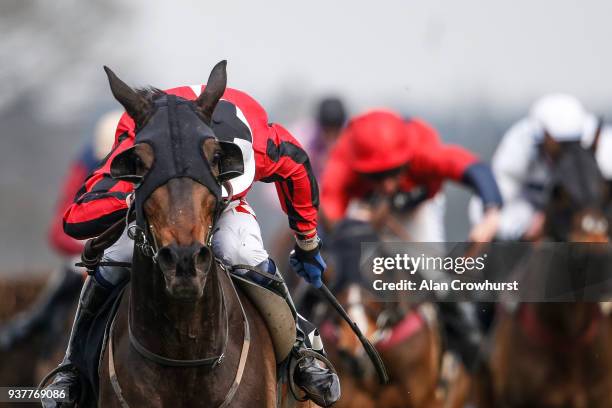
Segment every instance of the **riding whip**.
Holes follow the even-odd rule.
[[[351,328],[361,343],[368,356],[372,362],[375,368],[381,384],[386,384],[389,380],[385,366],[380,356],[374,347],[363,334],[355,322],[353,322],[345,310],[325,284],[323,284],[318,290],[323,296],[334,308]]]

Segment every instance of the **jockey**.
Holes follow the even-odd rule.
[[[115,131],[122,112],[118,111],[111,111],[103,115],[96,121],[93,137],[89,139],[70,166],[60,192],[55,213],[49,228],[48,237],[50,247],[63,258],[63,265],[60,275],[54,274],[42,296],[27,313],[20,315],[0,330],[0,349],[7,349],[21,340],[37,328],[49,323],[52,317],[61,306],[70,304],[77,295],[83,283],[83,269],[74,266],[83,250],[83,243],[65,234],[63,230],[63,219],[64,211],[71,205],[74,198],[87,176],[94,171],[112,147],[115,139]]]
[[[560,143],[580,142],[585,147],[591,146],[599,125],[599,120],[585,109],[579,100],[570,95],[557,93],[543,96],[533,104],[527,116],[516,123],[505,133],[492,159],[492,167],[499,184],[505,204],[501,213],[500,226],[496,237],[501,240],[535,240],[541,235],[544,223],[543,210],[548,201],[547,184],[550,177],[551,161],[546,152],[545,143],[547,139]],[[605,126],[601,130],[596,151],[596,158],[603,175],[608,180],[612,179],[612,128]],[[480,202],[474,198],[470,204],[470,214],[472,221],[478,222]]]
[[[496,231],[502,200],[495,180],[489,166],[479,160],[474,154],[459,146],[443,144],[435,130],[423,121],[418,119],[405,120],[390,110],[372,110],[353,118],[348,124],[331,153],[322,180],[321,202],[323,221],[332,226],[345,217],[366,220],[371,216],[368,209],[360,208],[360,202],[375,198],[385,198],[395,213],[410,215],[405,229],[412,239],[422,242],[444,242],[442,183],[449,179],[470,187],[484,203],[485,210],[482,222],[472,228],[468,239],[478,242],[488,242],[493,238]],[[439,306],[447,333],[451,333],[449,346],[460,355],[468,368],[473,366],[480,342],[480,330],[468,303],[441,302]],[[458,343],[454,348],[453,341]]]
[[[346,121],[346,110],[341,99],[332,96],[324,98],[317,104],[316,117],[312,119],[304,120],[300,121],[290,128],[292,134],[301,142],[309,156],[315,177],[319,179],[324,168],[329,152],[335,143]]]
[[[459,182],[472,188],[485,204],[485,215],[482,222],[470,231],[470,240],[480,242],[489,242],[495,233],[502,201],[494,178],[489,167],[466,149],[453,145],[442,144],[434,129],[418,118],[404,121],[398,114],[384,110],[373,110],[360,115],[351,120],[332,151],[322,178],[322,190],[321,201],[324,220],[333,224],[345,216],[354,199],[365,199],[375,194],[390,196],[394,209],[406,212],[413,212],[413,217],[419,219],[412,223],[419,228],[411,233],[422,242],[443,242],[442,212],[437,204],[431,202],[439,200],[442,183],[448,179]]]
[[[254,211],[246,201],[246,195],[255,181],[271,182],[275,183],[279,199],[295,235],[295,247],[290,262],[295,272],[317,287],[322,285],[321,277],[326,266],[319,252],[320,243],[317,232],[318,185],[312,174],[308,157],[298,142],[281,125],[269,123],[266,111],[250,95],[235,89],[227,88],[213,115],[211,126],[218,139],[234,143],[241,149],[244,162],[244,173],[230,181],[233,195],[229,204],[218,219],[212,241],[214,254],[229,265],[245,264],[280,277],[275,264],[268,256]],[[125,112],[116,130],[115,144],[105,163],[86,180],[82,189],[64,215],[64,231],[75,239],[85,239],[99,235],[114,223],[125,217],[134,188],[133,184],[110,178],[110,162],[118,153],[133,145],[135,138],[135,122]],[[71,337],[63,364],[69,366],[73,356],[73,338],[84,335],[79,329],[93,317],[98,307],[105,301],[111,290],[129,279],[129,268],[114,266],[99,266],[92,279],[88,279],[83,290]],[[321,406],[329,406],[340,398],[339,378],[329,370],[319,366],[313,357],[300,359],[293,379],[315,403]],[[322,352],[322,345],[315,329],[296,312],[288,290],[285,285],[283,295],[294,313],[298,330],[296,348],[309,347]],[[125,232],[123,236],[105,252],[102,261],[131,261],[133,244]],[[78,399],[78,376],[74,369],[57,374],[51,387],[69,388],[70,397]],[[205,85],[175,87],[164,92],[194,101],[204,89]],[[58,406],[49,402],[49,406]]]

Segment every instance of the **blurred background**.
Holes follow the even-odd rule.
[[[445,141],[459,143],[489,158],[502,133],[527,110],[533,99],[551,90],[573,93],[593,112],[607,116],[612,105],[612,81],[603,81],[612,70],[612,55],[609,51],[611,1],[516,0],[512,2],[465,0],[460,2],[387,0],[368,2],[314,0],[300,3],[277,0],[258,2],[244,0],[209,2],[190,0],[173,2],[56,0],[52,2],[28,0],[5,0],[0,3],[0,257],[4,271],[21,272],[47,270],[58,262],[47,246],[46,236],[59,188],[71,160],[93,132],[95,121],[104,112],[118,106],[109,92],[102,66],[109,65],[128,83],[135,86],[152,85],[162,88],[203,82],[213,64],[222,59],[228,59],[229,86],[247,91],[266,107],[272,120],[287,125],[313,114],[315,103],[320,97],[334,93],[343,98],[352,114],[372,106],[391,106],[406,115],[423,117],[437,128]],[[448,186],[447,222],[449,240],[464,240],[467,229],[467,192]],[[275,202],[263,200],[260,186],[250,196],[267,240],[283,218],[276,216]]]

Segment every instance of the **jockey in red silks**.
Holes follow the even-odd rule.
[[[115,130],[121,116],[122,112],[118,111],[111,111],[101,116],[96,122],[93,134],[86,142],[70,165],[59,194],[55,212],[48,230],[48,238],[50,247],[63,259],[63,265],[59,273],[54,273],[49,281],[48,287],[44,290],[41,298],[25,313],[21,313],[13,320],[0,329],[0,349],[8,349],[23,339],[34,330],[49,324],[53,316],[63,308],[69,308],[78,294],[83,282],[84,269],[73,266],[79,260],[84,243],[67,235],[63,229],[63,216],[65,211],[72,203],[87,176],[95,170],[111,148],[115,139]]]
[[[255,181],[274,182],[283,209],[295,234],[295,247],[290,258],[290,263],[295,272],[317,287],[321,286],[321,278],[326,266],[319,252],[320,243],[317,233],[318,186],[311,170],[308,156],[291,134],[280,125],[269,123],[266,111],[250,95],[228,87],[213,114],[211,126],[218,139],[234,143],[241,148],[244,165],[244,173],[230,181],[232,189],[231,201],[218,219],[212,241],[213,252],[228,265],[245,264],[279,276],[275,263],[268,257],[254,210],[247,204],[246,195]],[[84,239],[99,235],[114,223],[125,217],[134,187],[131,183],[114,179],[110,175],[110,163],[116,155],[133,145],[135,138],[134,120],[125,113],[117,126],[115,143],[104,164],[89,176],[81,190],[64,214],[64,231],[73,238]],[[71,338],[63,364],[69,367],[72,356],[72,337],[81,336],[80,326],[94,315],[96,310],[107,298],[111,290],[129,279],[129,268],[114,266],[99,266],[92,279],[88,279],[83,291]],[[314,358],[308,357],[300,360],[294,375],[295,381],[317,405],[328,406],[338,400],[340,393],[339,381],[336,374],[318,365]],[[288,290],[285,285],[283,295],[294,313],[298,329],[297,348],[307,347],[323,352],[317,330],[296,312]],[[123,236],[105,252],[102,261],[131,261],[133,244],[125,231]],[[69,395],[78,396],[78,374],[69,370],[58,374],[52,386],[76,390]],[[205,85],[175,87],[164,92],[194,101],[204,89]],[[56,406],[51,401],[44,406]]]
[[[481,242],[491,240],[497,226],[498,211],[502,203],[500,193],[490,168],[469,151],[459,146],[443,144],[435,130],[423,121],[418,119],[405,120],[393,112],[384,110],[374,110],[355,117],[350,121],[331,153],[322,178],[322,211],[325,219],[333,224],[345,216],[354,200],[367,198],[377,194],[392,197],[392,206],[400,212],[412,212],[411,216],[426,218],[418,223],[418,229],[409,231],[415,240],[426,242],[440,242],[445,240],[441,223],[442,211],[422,211],[423,206],[431,205],[430,201],[438,199],[444,181],[451,180],[471,187],[484,203],[486,215],[485,220],[471,231],[470,239]]]
[[[373,110],[357,116],[350,120],[331,153],[322,178],[321,206],[324,220],[332,226],[343,218],[366,221],[371,217],[372,202],[385,203],[401,222],[399,230],[406,233],[402,238],[422,242],[441,242],[445,240],[443,227],[444,201],[441,189],[446,180],[455,181],[471,188],[484,204],[484,215],[481,222],[472,229],[469,236],[471,241],[489,242],[496,233],[502,199],[496,182],[489,166],[478,159],[476,155],[461,147],[442,143],[436,131],[422,120],[416,119],[406,120],[390,110]],[[455,340],[460,342],[454,350],[459,353],[468,367],[472,366],[479,346],[480,332],[469,304],[461,303],[441,302],[440,307],[445,328],[451,334],[451,349]]]

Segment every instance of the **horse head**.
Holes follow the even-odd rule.
[[[113,95],[123,106],[135,123],[136,132],[134,145],[114,157],[111,163],[111,174],[114,178],[135,183],[134,203],[137,227],[153,245],[153,258],[163,275],[166,293],[172,298],[185,301],[196,301],[202,297],[208,274],[215,260],[209,245],[212,230],[222,208],[222,185],[230,179],[242,174],[242,157],[239,148],[234,144],[217,140],[211,126],[212,114],[226,87],[226,62],[222,61],[213,68],[205,89],[194,102],[153,88],[134,90],[123,82],[109,69],[105,67]]]
[[[595,158],[595,149],[584,148],[579,142],[556,142],[546,134],[543,148],[552,163],[552,174],[549,205],[546,209],[546,233],[557,241],[588,242],[607,242],[609,230],[605,210],[608,200],[608,190],[607,185]]]

